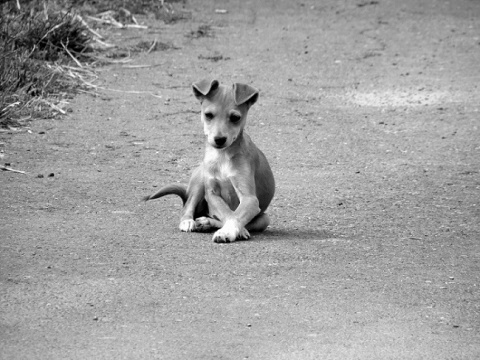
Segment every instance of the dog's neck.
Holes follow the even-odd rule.
[[[207,142],[206,144],[204,160],[203,161],[207,169],[219,179],[225,179],[231,175],[232,165],[235,160],[234,159],[238,156],[242,156],[243,152],[242,150],[245,146],[245,140],[243,130],[242,130],[236,140],[228,147],[219,149],[211,145]]]

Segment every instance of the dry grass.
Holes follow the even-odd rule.
[[[87,53],[90,49],[91,37],[87,29],[70,10],[65,10],[56,6],[49,7],[45,2],[38,1],[22,2],[19,10],[14,2],[9,2],[0,6],[0,90],[0,126],[4,128],[21,125],[26,120],[37,117],[51,117],[58,113],[65,113],[64,107],[66,100],[80,87],[85,86],[83,81],[87,76],[90,80],[94,73],[81,64],[88,61]]]
[[[20,126],[31,119],[50,117],[65,113],[69,98],[78,91],[95,92],[100,88],[93,84],[96,77],[93,67],[99,64],[118,62],[100,55],[99,51],[116,47],[105,42],[104,38],[90,27],[86,20],[92,24],[105,26],[147,28],[137,23],[133,14],[153,14],[167,23],[189,18],[189,13],[181,9],[186,1],[168,0],[107,0],[102,2],[87,0],[73,2],[68,0],[34,0],[6,1],[0,0],[0,128],[8,128]],[[156,41],[152,43],[144,43],[137,51],[154,51],[168,45]]]

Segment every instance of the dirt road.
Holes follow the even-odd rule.
[[[28,174],[1,172],[0,315],[0,359],[480,359],[480,175],[480,2],[475,0],[371,1],[191,1],[187,5],[193,19],[168,25],[144,18],[150,29],[113,32],[111,40],[125,44],[156,39],[175,46],[169,49],[136,56],[129,65],[151,65],[139,68],[110,65],[99,69],[100,96],[80,95],[71,102],[72,113],[58,120],[35,120],[28,131],[0,133],[3,161]],[[204,138],[190,84],[204,77],[215,77],[225,83],[246,82],[260,89],[259,102],[250,110],[247,131],[269,159],[277,180],[277,193],[269,211],[271,227],[251,240],[222,245],[211,242],[211,234],[188,234],[177,231],[181,202],[173,196],[145,204],[138,201],[166,183],[186,180],[201,158]],[[196,31],[203,25],[210,25],[210,33]]]

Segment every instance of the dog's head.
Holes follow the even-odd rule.
[[[218,149],[223,149],[229,147],[242,134],[246,121],[248,110],[258,100],[258,90],[248,85],[236,83],[230,88],[221,84],[216,80],[203,80],[192,85],[195,97],[201,101],[201,116],[208,144]]]

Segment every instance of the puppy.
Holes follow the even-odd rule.
[[[250,231],[257,232],[265,230],[271,221],[265,211],[273,198],[275,190],[275,183],[272,171],[266,158],[244,131],[248,111],[258,98],[258,91],[251,86],[237,83],[230,87],[222,85],[216,80],[203,80],[192,85],[194,94],[201,104],[201,117],[206,138],[205,155],[202,164],[195,169],[191,177],[188,187],[174,184],[166,186],[151,196],[147,196],[144,200],[151,200],[174,193],[182,198],[184,206],[179,228],[186,232],[218,229],[213,236],[213,241],[219,243],[232,242],[238,239],[250,239]]]

